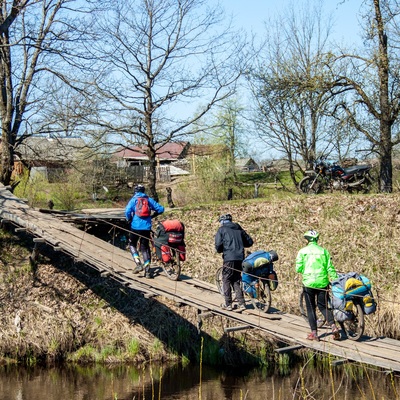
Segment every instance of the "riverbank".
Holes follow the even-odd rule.
[[[6,362],[23,361],[28,364],[62,361],[85,363],[144,363],[150,360],[200,363],[212,365],[268,365],[277,361],[273,352],[274,340],[251,331],[242,331],[224,334],[224,322],[220,316],[203,320],[202,337],[197,333],[197,312],[189,307],[181,307],[163,298],[148,299],[110,279],[101,277],[91,268],[73,261],[67,256],[47,248],[42,251],[35,270],[29,264],[31,240],[24,241],[23,233],[2,232],[0,237],[2,252],[0,270],[2,299],[0,304],[2,325],[0,351]],[[217,216],[228,211],[255,239],[254,249],[276,250],[280,258],[275,264],[279,279],[279,287],[273,294],[272,306],[298,315],[298,293],[302,284],[294,270],[294,259],[298,249],[305,244],[301,234],[311,227],[320,231],[322,244],[330,250],[336,269],[345,272],[355,270],[368,276],[373,281],[373,289],[379,304],[377,313],[367,318],[366,334],[383,335],[398,339],[398,244],[400,237],[398,203],[398,195],[331,196],[299,196],[282,199],[257,200],[212,204],[168,212],[167,216],[180,218],[186,225],[187,260],[183,266],[183,273],[213,283],[216,269],[221,265],[221,257],[213,251],[213,238],[218,227]]]

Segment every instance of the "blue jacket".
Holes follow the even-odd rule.
[[[131,198],[127,205],[125,209],[125,217],[127,221],[131,221],[131,229],[136,230],[151,230],[152,224],[152,216],[144,217],[140,217],[135,214],[135,209],[138,197],[147,197],[149,203],[150,209],[158,214],[162,214],[164,211],[164,207],[148,196],[144,193],[138,192]]]

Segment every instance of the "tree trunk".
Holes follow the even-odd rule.
[[[387,41],[387,37],[385,31],[385,27],[384,20],[381,13],[381,6],[379,0],[374,0],[375,14],[377,25],[379,44],[378,72],[379,78],[379,91],[380,117],[380,141],[379,145],[380,161],[380,192],[392,193],[392,148],[391,125],[390,118],[391,110],[389,96],[389,62]]]
[[[390,134],[390,128],[388,133],[380,135],[382,139],[380,149],[380,164],[379,185],[380,191],[384,193],[391,193],[393,189],[392,174],[393,170],[392,165],[392,144]]]
[[[7,132],[3,132],[1,140],[1,146],[0,151],[1,151],[0,174],[0,181],[6,186],[10,184],[11,180],[12,171],[13,165],[13,149],[8,141],[8,137]]]

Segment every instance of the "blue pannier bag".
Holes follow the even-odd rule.
[[[371,282],[366,276],[353,272],[345,274],[341,274],[336,280],[332,281],[332,289],[333,299],[332,304],[335,309],[344,311],[344,306],[346,302],[357,297],[362,299],[361,304],[366,315],[374,313],[376,310],[376,303],[373,297],[371,289]],[[338,319],[339,322],[342,319]]]

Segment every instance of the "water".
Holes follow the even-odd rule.
[[[400,399],[400,377],[389,375],[366,368],[357,368],[344,366],[322,369],[318,369],[308,366],[303,369],[300,365],[294,368],[287,374],[262,371],[261,369],[245,370],[225,370],[190,366],[183,369],[179,367],[153,366],[140,369],[129,366],[108,367],[104,366],[84,367],[71,367],[44,368],[36,367],[31,369],[11,367],[1,367],[0,372],[0,400],[146,400],[160,399],[167,400],[180,399],[191,400],[214,400],[317,399],[366,399]]]

